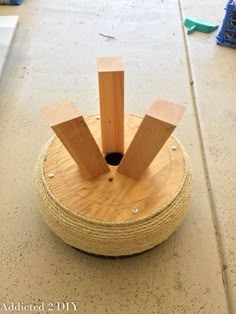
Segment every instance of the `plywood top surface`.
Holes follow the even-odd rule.
[[[44,163],[44,175],[49,188],[56,198],[63,204],[75,213],[77,213],[86,217],[102,221],[117,222],[133,220],[147,216],[165,204],[176,192],[181,182],[184,172],[184,161],[183,156],[178,144],[172,136],[166,143],[142,177],[138,180],[133,179],[117,172],[117,166],[110,166],[110,172],[90,180],[82,176],[78,167],[59,140],[55,138],[49,147],[46,159]],[[134,135],[141,121],[140,117],[130,115],[126,117],[125,149],[126,149]],[[101,147],[100,122],[95,116],[85,118],[99,146]],[[138,212],[135,214],[131,213],[133,208],[137,208]],[[47,177],[51,173],[55,174],[53,178]],[[172,146],[176,146],[176,150],[171,149]]]

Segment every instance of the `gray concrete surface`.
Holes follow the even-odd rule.
[[[194,83],[193,91],[195,96],[195,105],[197,109],[198,120],[203,147],[203,157],[205,160],[206,175],[208,178],[208,182],[213,212],[220,249],[222,253],[222,261],[224,268],[232,312],[236,314],[236,214],[235,210],[236,206],[236,148],[235,144],[236,128],[236,109],[235,105],[236,97],[235,91],[236,73],[235,50],[224,47],[220,47],[212,44],[215,34],[208,37],[196,32],[194,35],[187,38],[187,49],[189,53],[190,65],[190,69]],[[218,1],[218,3],[211,1],[207,7],[205,1],[199,1],[198,3],[183,1],[183,11],[185,16],[200,15],[205,19],[210,19],[220,24],[225,13],[223,9],[225,6],[224,1]]]
[[[18,14],[20,21],[0,83],[0,174],[0,243],[1,247],[0,264],[0,302],[28,302],[32,303],[66,301],[79,301],[79,313],[162,313],[233,313],[235,296],[235,244],[234,240],[235,220],[233,212],[233,191],[235,184],[233,175],[235,150],[231,150],[235,125],[233,119],[233,82],[234,74],[233,55],[234,51],[216,46],[214,40],[215,33],[210,35],[194,34],[186,40],[181,25],[181,14],[203,16],[219,21],[223,16],[223,2],[210,0],[207,11],[202,1],[199,7],[192,1],[182,1],[181,6],[175,1],[74,1],[27,1],[21,7],[0,7],[0,15]],[[67,98],[73,99],[85,115],[96,113],[98,109],[98,94],[96,70],[96,56],[122,55],[125,61],[126,77],[126,111],[142,115],[157,97],[185,104],[188,111],[175,133],[185,146],[192,159],[194,175],[194,189],[191,207],[184,221],[178,229],[168,240],[152,250],[138,256],[124,259],[101,259],[86,255],[67,246],[50,231],[40,216],[33,188],[33,172],[37,155],[51,133],[39,110],[41,105]],[[99,35],[99,32],[115,36],[115,39],[107,39]],[[227,91],[228,99],[224,95],[226,86],[231,86]],[[190,85],[192,72],[195,85]],[[220,64],[220,70],[213,65]],[[219,84],[223,78],[225,84]]]

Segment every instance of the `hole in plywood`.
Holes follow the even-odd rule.
[[[120,163],[123,157],[123,153],[114,152],[112,153],[108,153],[105,157],[106,162],[110,165],[114,166],[118,166]]]

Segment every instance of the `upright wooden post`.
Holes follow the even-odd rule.
[[[104,153],[123,152],[124,148],[124,69],[123,62],[121,57],[105,57],[103,58],[98,58],[97,61],[98,73],[99,85],[100,107],[101,122],[102,142],[102,148]]]
[[[43,107],[41,111],[51,127],[63,144],[70,154],[71,156],[81,169],[84,172],[91,177],[95,177],[109,171],[109,168],[104,159],[102,154],[91,133],[83,117],[78,110],[74,104],[70,101],[66,101],[52,105]]]
[[[151,163],[173,131],[182,117],[182,116],[186,107],[162,100],[156,100],[150,108],[143,119],[141,124],[121,162],[118,168],[119,172],[135,179],[137,179],[141,176]]]

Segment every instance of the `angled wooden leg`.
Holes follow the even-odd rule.
[[[105,57],[103,58],[98,58],[97,61],[98,73],[99,85],[100,107],[101,122],[102,142],[102,148],[104,153],[123,152],[124,148],[124,71],[123,62],[121,57]]]
[[[155,101],[146,114],[141,124],[121,162],[118,168],[119,172],[135,179],[137,179],[141,176],[151,163],[166,141],[174,130],[181,118],[184,112],[185,108],[184,106],[172,103],[162,100]]]
[[[43,107],[41,111],[51,127],[54,131],[74,160],[81,169],[84,172],[91,177],[95,177],[109,171],[109,168],[104,159],[102,154],[89,129],[83,117],[78,110],[74,104],[70,101],[65,101],[56,104]]]

